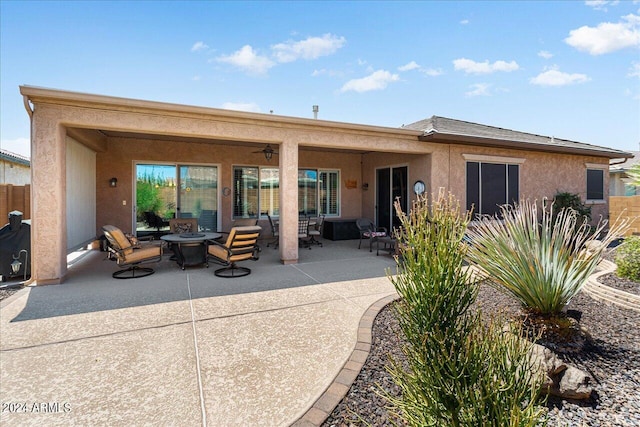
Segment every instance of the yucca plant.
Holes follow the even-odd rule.
[[[485,273],[492,282],[518,299],[525,309],[536,314],[550,315],[559,313],[580,290],[595,269],[604,251],[613,240],[624,234],[627,225],[626,221],[619,221],[606,231],[607,221],[600,221],[596,227],[590,227],[586,219],[570,208],[563,208],[554,216],[553,206],[538,208],[537,203],[526,200],[514,206],[507,205],[501,206],[501,217],[482,217],[476,226],[467,231],[472,242],[468,254],[469,261]]]

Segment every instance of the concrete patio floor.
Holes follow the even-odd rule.
[[[110,274],[118,268],[100,252],[92,252],[73,265],[63,285],[27,288],[3,302],[0,314],[0,400],[2,404],[1,425],[178,425],[185,426],[290,425],[306,412],[331,383],[349,357],[356,343],[360,318],[371,304],[396,292],[385,275],[385,268],[396,269],[392,257],[368,252],[368,247],[357,250],[358,241],[324,242],[324,248],[301,249],[298,265],[280,265],[278,251],[264,246],[260,261],[243,263],[252,269],[252,275],[237,279],[224,279],[213,276],[216,266],[181,269],[167,258],[155,266],[156,274],[135,280],[114,280]]]

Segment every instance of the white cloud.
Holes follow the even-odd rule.
[[[275,65],[275,63],[266,57],[257,54],[250,45],[245,45],[239,50],[230,55],[225,56],[221,56],[215,59],[219,62],[227,63],[243,70],[249,74],[265,74],[269,69]]]
[[[240,103],[231,102],[227,102],[222,105],[223,110],[224,109],[240,111],[249,112],[254,112],[258,113],[262,111],[259,106],[255,103],[246,103],[238,102]]]
[[[322,56],[327,56],[332,54],[345,45],[346,41],[345,37],[340,37],[330,34],[325,34],[321,37],[308,37],[307,39],[299,41],[289,41],[285,43],[281,43],[271,46],[273,54],[277,61],[283,63],[292,62],[301,59],[309,60],[316,59]]]
[[[591,7],[596,10],[600,10],[607,11],[607,5],[616,6],[619,2],[619,0],[586,0],[585,3],[587,6]]]
[[[549,59],[553,57],[553,54],[547,51],[543,51],[545,50],[538,52],[538,56],[543,58],[545,59]]]
[[[622,21],[617,23],[604,22],[595,27],[583,26],[577,29],[570,31],[569,36],[564,41],[571,46],[581,51],[585,51],[592,55],[599,55],[613,52],[624,48],[640,46],[640,15],[629,14],[629,15],[622,17]]]
[[[4,139],[0,141],[0,147],[4,150],[27,157],[30,157],[30,138],[17,138],[10,140]]]
[[[421,69],[421,72],[428,76],[435,77],[439,76],[445,73],[444,72],[441,68],[436,69],[428,68],[430,69]]]
[[[453,61],[455,70],[463,71],[467,73],[480,74],[486,74],[500,71],[505,72],[511,72],[519,69],[519,65],[514,61],[508,62],[499,60],[490,65],[489,61],[479,62],[464,58],[460,58]]]
[[[197,41],[191,48],[191,52],[195,52],[207,49],[210,47],[203,42],[201,41]]]
[[[412,61],[398,68],[399,71],[408,71],[418,69],[421,67],[414,61]]]
[[[530,79],[530,83],[541,86],[564,86],[574,84],[584,83],[591,80],[587,75],[576,73],[572,74],[561,72],[556,68],[551,68]]]
[[[469,87],[473,90],[465,93],[465,96],[469,97],[482,96],[489,96],[491,95],[489,91],[489,89],[491,85],[490,84],[482,83],[477,83],[479,84],[474,84]]]
[[[201,76],[199,75],[194,75],[191,80],[194,81],[199,81],[201,80]]]
[[[378,70],[368,76],[358,79],[354,79],[349,81],[343,85],[340,91],[342,92],[353,91],[361,93],[376,90],[380,90],[385,89],[390,82],[398,81],[400,77],[396,74],[392,74],[385,70]]]
[[[626,75],[629,77],[639,77],[640,79],[640,62],[632,62],[632,64],[628,74]]]
[[[465,25],[469,24],[470,21],[467,19],[463,19],[465,20],[461,20],[460,23],[461,25]]]
[[[311,73],[312,77],[317,77],[323,75],[327,75],[331,77],[340,76],[344,74],[340,71],[324,69],[316,69]]]

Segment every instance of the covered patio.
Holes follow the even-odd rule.
[[[106,224],[114,225],[126,232],[135,232],[141,218],[137,209],[136,187],[141,165],[173,168],[178,181],[173,191],[186,199],[192,187],[179,181],[184,169],[206,169],[215,180],[210,184],[209,206],[198,205],[188,211],[208,209],[210,228],[228,232],[235,218],[250,216],[257,217],[265,232],[269,231],[266,213],[277,216],[280,224],[279,260],[284,264],[299,263],[298,238],[298,217],[300,213],[326,214],[328,218],[376,217],[376,193],[377,167],[389,169],[385,211],[390,220],[393,200],[391,177],[393,167],[402,169],[401,197],[407,204],[410,193],[407,183],[420,179],[430,188],[447,185],[442,176],[431,176],[430,157],[434,147],[419,141],[420,131],[340,123],[134,100],[23,86],[21,92],[32,121],[32,183],[34,190],[32,208],[32,275],[38,285],[66,281],[66,253],[101,236],[101,227]],[[309,201],[300,189],[301,175],[307,174],[317,183],[322,176],[333,179],[332,190],[315,183]],[[260,181],[259,195],[252,199],[247,195],[253,188],[249,178]],[[277,179],[277,188],[263,189],[262,184],[273,178]],[[166,215],[181,215],[178,204]],[[274,151],[270,159],[264,153],[268,147]]]
[[[48,411],[2,414],[6,423],[26,425],[116,424],[209,425],[289,425],[302,416],[325,391],[349,359],[361,334],[358,326],[363,313],[378,300],[396,294],[384,271],[395,271],[393,258],[357,248],[358,241],[326,242],[324,247],[300,251],[298,264],[282,265],[278,251],[263,246],[261,260],[246,263],[254,270],[250,276],[231,280],[214,277],[213,268],[195,267],[183,271],[167,257],[156,266],[156,274],[135,280],[113,280],[110,274],[118,267],[102,253],[93,249],[70,265],[64,286],[33,286],[2,302],[1,318],[0,399],[4,402],[48,402]]]

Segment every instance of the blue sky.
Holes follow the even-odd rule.
[[[640,1],[632,1],[364,2],[151,2],[97,2],[37,2],[0,0],[0,136],[2,148],[28,156],[29,121],[18,88],[21,84],[122,97],[312,118],[312,105],[319,105],[319,119],[396,127],[436,115],[626,150],[639,150],[640,138]]]

